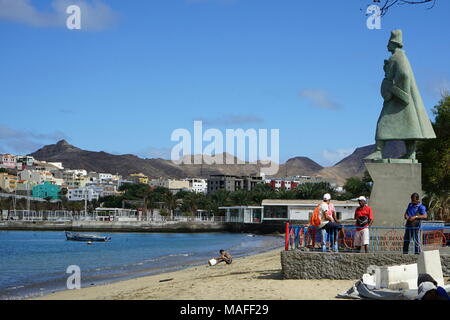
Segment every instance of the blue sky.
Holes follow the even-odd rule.
[[[395,6],[382,19],[382,30],[369,30],[366,26],[365,10],[370,0],[335,1],[261,0],[101,0],[95,1],[81,0],[0,0],[0,37],[2,41],[0,53],[0,152],[28,153],[62,138],[83,149],[121,154],[130,153],[145,157],[167,157],[175,143],[170,140],[171,133],[179,127],[193,131],[193,120],[204,120],[204,128],[233,129],[280,129],[280,159],[282,163],[292,156],[307,156],[323,165],[332,165],[357,147],[374,143],[375,127],[382,105],[379,89],[383,74],[383,60],[389,56],[386,46],[391,30],[399,28],[403,30],[404,44],[430,117],[432,108],[440,98],[439,90],[450,89],[450,19],[450,1],[438,0],[434,8],[428,11],[426,6]],[[63,10],[68,4],[79,4],[82,10],[82,30],[68,30],[65,25],[66,14]]]

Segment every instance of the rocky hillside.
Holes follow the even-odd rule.
[[[165,176],[174,178],[197,177],[207,178],[210,174],[251,175],[259,174],[261,166],[257,163],[251,163],[237,164],[237,158],[227,154],[222,154],[223,164],[204,165],[194,163],[194,157],[191,155],[191,164],[182,164],[178,165],[169,160],[157,158],[153,159],[143,159],[131,154],[117,155],[104,152],[88,151],[75,147],[63,139],[55,144],[45,146],[31,154],[37,160],[60,162],[67,168],[76,169],[82,168],[89,171],[114,173],[126,176],[132,173],[141,172],[151,177]],[[283,177],[300,175],[317,176],[333,179],[340,184],[344,183],[346,178],[353,176],[362,176],[364,169],[363,158],[375,150],[374,144],[358,148],[354,152],[331,167],[323,167],[307,157],[296,157],[289,159],[286,163],[281,164],[277,177]],[[387,143],[385,157],[397,157],[404,153],[405,149],[402,142]],[[231,162],[235,164],[226,164]]]

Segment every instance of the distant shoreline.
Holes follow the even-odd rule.
[[[0,221],[0,231],[64,231],[87,232],[114,233],[112,232],[139,232],[146,233],[150,232],[159,233],[189,233],[212,232],[223,232],[264,234],[269,235],[283,232],[284,228],[283,224],[254,224],[238,223],[216,222],[198,222],[194,221],[190,222],[180,221],[152,222],[107,222],[87,221],[59,222],[37,221]]]

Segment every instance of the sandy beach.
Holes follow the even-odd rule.
[[[90,287],[77,290],[68,290],[54,293],[35,299],[56,300],[80,300],[84,299],[93,300],[166,300],[178,299],[195,300],[234,300],[245,299],[320,300],[330,300],[335,299],[336,295],[345,291],[353,285],[357,280],[283,280],[281,276],[280,249],[276,249],[265,253],[234,259],[232,264],[228,265],[222,263],[211,267],[207,265],[192,267],[174,272],[166,273],[138,278],[109,284]],[[160,282],[169,279],[173,280]]]

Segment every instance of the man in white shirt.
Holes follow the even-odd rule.
[[[327,192],[323,197],[323,201],[321,205],[320,204],[320,209],[321,223],[319,227],[322,233],[322,251],[325,252],[327,251],[327,236],[329,236],[330,243],[330,247],[334,247],[333,250],[337,252],[337,241],[333,238],[336,236],[336,232],[327,232],[326,228],[326,224],[336,221],[335,213],[333,209],[334,207],[330,205],[331,199],[331,195]]]

